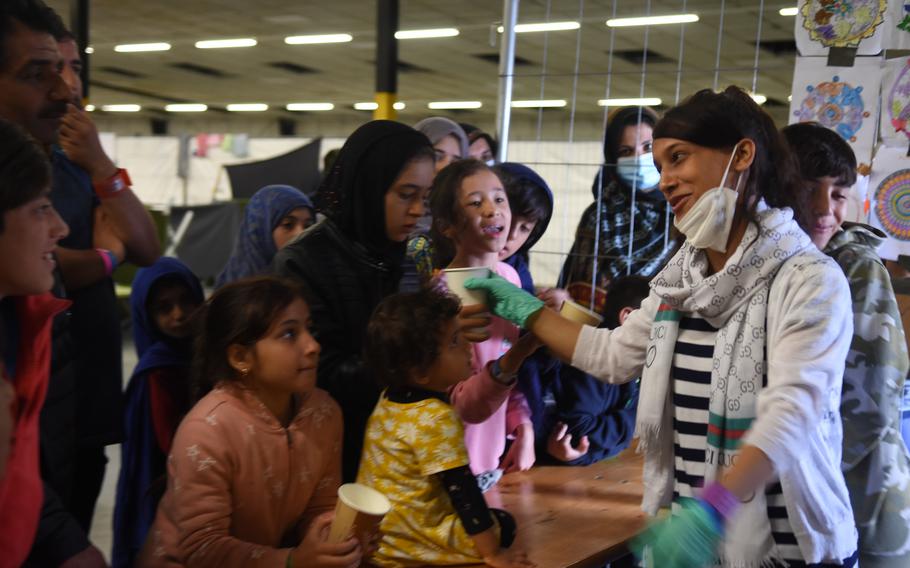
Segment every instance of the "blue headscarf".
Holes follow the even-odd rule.
[[[200,306],[204,300],[204,294],[198,279],[183,263],[174,258],[162,257],[149,267],[138,271],[134,280],[130,299],[134,341],[140,359],[126,388],[124,415],[124,438],[121,449],[121,468],[117,486],[113,522],[112,566],[116,568],[132,566],[153,522],[158,502],[155,492],[150,490],[164,475],[166,457],[159,448],[155,436],[151,407],[151,398],[147,379],[151,370],[166,367],[189,367],[192,358],[186,342],[178,342],[167,337],[158,330],[147,309],[151,292],[155,284],[165,278],[184,283]]]
[[[277,251],[272,235],[274,229],[284,217],[297,208],[305,207],[314,212],[312,201],[301,191],[291,186],[283,185],[271,185],[262,188],[253,195],[245,209],[244,216],[231,256],[223,270],[216,279],[216,288],[244,277],[259,275],[267,272]]]

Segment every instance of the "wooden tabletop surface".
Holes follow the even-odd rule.
[[[617,457],[584,467],[554,466],[533,467],[530,471],[507,475],[485,495],[490,506],[505,509],[515,516],[518,527],[516,545],[524,548],[539,568],[583,568],[599,566],[624,554],[627,542],[645,527],[647,517],[640,509],[642,494],[642,458],[631,450],[627,450]]]

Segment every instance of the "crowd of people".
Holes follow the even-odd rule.
[[[151,220],[132,190],[128,174],[105,155],[90,117],[82,108],[78,48],[56,13],[38,0],[12,0],[0,10],[0,566],[104,567],[109,562],[88,536],[106,462],[104,446],[121,443],[110,566],[406,566],[484,563],[497,568],[533,567],[510,512],[489,506],[483,494],[507,475],[543,464],[581,466],[612,457],[636,442],[644,458],[644,510],[657,519],[632,545],[643,566],[910,567],[910,455],[900,435],[899,403],[910,359],[890,275],[875,251],[884,235],[865,225],[845,222],[848,191],[856,179],[856,158],[840,135],[811,122],[778,129],[743,89],[701,90],[662,114],[634,106],[611,112],[604,137],[604,160],[556,288],[534,283],[529,256],[554,215],[554,192],[539,174],[522,163],[495,163],[496,140],[476,127],[433,116],[412,126],[392,121],[370,121],[350,133],[313,200],[291,186],[265,186],[248,202],[232,255],[209,297],[195,274],[176,258],[163,257]],[[393,505],[374,535],[328,541],[339,485],[355,481],[383,492]],[[111,274],[124,261],[140,266],[131,289],[130,316],[138,363],[122,391],[120,326]],[[446,270],[487,268],[464,286],[485,293],[486,304],[461,304]],[[604,320],[595,328],[560,314],[567,301],[590,307]]]

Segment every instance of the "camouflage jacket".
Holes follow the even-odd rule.
[[[860,537],[860,553],[888,560],[885,565],[910,566],[910,539],[910,458],[900,432],[900,404],[905,379],[910,363],[899,311],[888,272],[875,251],[885,237],[880,231],[864,225],[845,223],[842,230],[835,234],[824,250],[844,271],[851,289],[854,317],[854,334],[844,371],[841,410],[844,431],[842,465]]]

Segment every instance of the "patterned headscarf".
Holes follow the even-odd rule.
[[[285,185],[271,185],[262,188],[251,198],[244,211],[244,215],[232,254],[225,267],[216,280],[216,287],[220,287],[230,282],[246,277],[266,273],[277,250],[273,239],[272,232],[282,219],[292,211],[299,208],[309,208],[312,212],[314,208],[310,199],[298,189]]]

